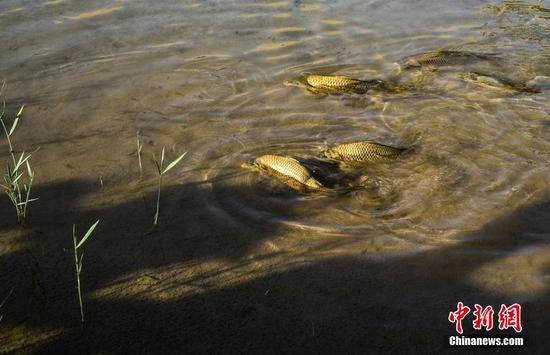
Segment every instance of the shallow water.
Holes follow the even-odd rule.
[[[550,50],[548,13],[529,8],[507,9],[500,2],[460,1],[217,1],[183,2],[115,1],[89,2],[12,0],[0,3],[0,32],[4,49],[0,54],[0,67],[8,84],[7,107],[14,112],[19,104],[26,104],[24,121],[18,131],[18,142],[28,150],[41,147],[34,157],[38,186],[75,179],[102,180],[116,203],[137,199],[135,137],[138,129],[144,138],[146,160],[165,145],[171,159],[186,150],[189,155],[168,176],[169,194],[183,214],[200,204],[211,219],[188,221],[196,234],[223,235],[228,227],[234,235],[251,225],[266,230],[284,226],[272,236],[274,248],[299,250],[334,240],[351,241],[323,247],[321,255],[358,255],[375,260],[475,241],[487,247],[474,251],[483,257],[498,255],[523,260],[542,258],[536,265],[519,262],[497,276],[498,262],[469,276],[472,285],[504,294],[533,298],[548,290],[548,217],[546,200],[550,189],[550,129],[549,110]],[[413,152],[393,162],[346,169],[355,178],[365,177],[368,188],[342,193],[298,194],[272,179],[239,168],[242,163],[262,154],[285,154],[304,160],[319,157],[327,146],[364,139],[397,146],[416,146]],[[416,91],[397,94],[381,93],[368,97],[317,97],[281,84],[305,72],[336,73],[363,79],[388,79],[398,75],[396,62],[409,55],[444,48],[499,53],[499,63],[443,68],[435,72],[414,70],[400,73],[419,83]],[[517,93],[477,86],[458,79],[459,72],[482,70],[520,82],[534,81],[541,93]],[[496,235],[511,228],[525,246],[508,253],[497,240],[492,244],[479,229],[500,218],[501,226]],[[515,228],[517,220],[505,216],[533,204],[543,209],[531,214],[529,236]],[[94,194],[78,203],[88,209],[100,208]],[[198,186],[192,199],[178,191],[178,186]],[[142,185],[152,191],[156,180],[149,169]],[[513,291],[509,279],[524,279],[524,288]]]

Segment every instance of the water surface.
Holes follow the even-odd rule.
[[[150,157],[165,145],[170,159],[188,150],[187,158],[168,176],[164,225],[179,242],[168,246],[168,261],[152,262],[147,270],[158,275],[170,274],[171,267],[179,267],[183,280],[206,269],[220,272],[205,288],[219,289],[336,257],[350,257],[369,262],[395,261],[431,251],[444,250],[463,255],[447,269],[442,259],[432,271],[439,278],[421,285],[426,288],[445,279],[445,272],[460,274],[471,260],[492,260],[454,280],[477,290],[528,302],[542,298],[548,291],[548,210],[550,138],[549,101],[550,52],[548,3],[538,3],[542,8],[513,7],[496,1],[196,1],[94,1],[12,1],[0,4],[0,32],[4,49],[0,55],[0,68],[8,83],[7,100],[10,111],[25,103],[25,118],[17,134],[18,145],[28,150],[41,148],[33,157],[38,187],[61,186],[58,193],[43,196],[35,210],[44,209],[61,218],[55,229],[73,222],[63,207],[67,202],[63,183],[86,180],[86,184],[69,185],[73,212],[80,209],[108,221],[103,233],[139,234],[131,225],[147,226],[150,211],[138,203],[156,188]],[[349,170],[349,175],[366,177],[370,187],[343,194],[298,194],[272,179],[239,168],[240,164],[262,154],[287,154],[305,160],[319,157],[326,146],[363,139],[399,146],[415,146],[415,151],[396,161]],[[417,91],[399,94],[380,93],[369,97],[316,97],[281,84],[305,72],[334,73],[364,79],[396,77],[398,60],[412,54],[450,48],[459,50],[499,53],[499,63],[401,73],[419,82]],[[143,269],[127,266],[142,262],[144,249],[123,260],[118,272],[98,277],[89,291],[100,297],[159,299],[158,293],[135,290],[124,296],[118,295]],[[541,92],[534,94],[491,89],[464,82],[457,77],[459,72],[480,70],[539,87]],[[139,183],[135,144],[137,130],[144,139],[145,179]],[[102,247],[109,254],[102,259],[100,247],[89,261],[119,260],[112,240]],[[14,237],[0,249],[11,257],[29,239]],[[176,300],[199,290],[163,291],[161,299]],[[239,262],[262,254],[262,261],[245,267]],[[244,268],[243,274],[226,276],[226,267]],[[140,249],[141,237],[133,238],[129,250]],[[399,290],[388,291],[389,299],[399,300]],[[109,213],[122,215],[109,222]],[[435,294],[431,301],[441,300],[441,294]],[[448,305],[460,300],[447,298]]]

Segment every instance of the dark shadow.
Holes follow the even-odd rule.
[[[510,295],[497,293],[471,282],[471,275],[481,268],[523,250],[549,246],[550,225],[541,221],[550,220],[550,200],[530,205],[489,223],[474,233],[462,236],[456,244],[398,256],[369,255],[365,253],[346,257],[289,259],[287,265],[266,275],[242,277],[251,280],[219,287],[211,283],[212,273],[228,273],[229,269],[205,271],[204,277],[185,277],[186,265],[224,258],[237,269],[258,258],[268,259],[277,256],[277,252],[248,257],[253,248],[276,236],[281,227],[269,222],[261,226],[240,216],[238,221],[225,215],[232,209],[214,210],[204,202],[209,199],[227,200],[253,192],[244,188],[217,187],[209,192],[196,185],[170,186],[164,190],[163,213],[165,224],[157,231],[145,236],[153,215],[141,199],[120,203],[106,203],[104,208],[88,211],[80,208],[82,191],[98,188],[86,181],[72,181],[40,189],[41,202],[34,207],[32,221],[36,229],[24,232],[29,243],[25,248],[0,256],[1,284],[15,287],[13,298],[4,308],[4,324],[13,327],[22,323],[26,329],[64,329],[54,340],[27,349],[23,339],[20,350],[44,353],[263,353],[328,354],[345,353],[446,353],[454,350],[447,346],[448,336],[456,334],[447,317],[460,300],[471,307],[476,303],[495,307],[520,301],[523,307],[523,325],[529,354],[543,353],[550,345],[547,333],[550,316],[549,288],[519,301]],[[70,252],[64,252],[62,248],[71,246],[70,229],[73,222],[78,223],[81,232],[98,217],[103,220],[87,249],[82,281],[87,294],[124,282],[130,293],[87,298],[85,303],[87,320],[83,329],[80,325]],[[33,282],[32,260],[38,260],[42,272],[42,297],[32,295],[41,291]],[[169,267],[169,274],[157,275],[147,270],[161,266]],[[471,317],[464,322],[466,333],[472,333]],[[196,289],[178,298],[178,290]],[[141,286],[143,298],[130,289]],[[12,227],[3,220],[0,229],[5,231]],[[7,215],[6,205],[1,203],[0,214]],[[55,207],[49,202],[61,199],[63,203]],[[33,297],[43,306],[32,306]],[[508,334],[497,329],[489,334]],[[484,348],[487,353],[496,349]]]

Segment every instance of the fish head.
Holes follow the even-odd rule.
[[[313,177],[309,177],[305,182],[305,185],[313,189],[319,189],[323,188],[323,185]]]
[[[254,160],[250,160],[252,161],[245,162],[240,165],[241,168],[249,170],[256,170],[257,168],[256,164]]]
[[[303,88],[305,87],[305,83],[300,79],[293,79],[289,80],[285,80],[282,84],[288,87],[296,87]]]
[[[399,63],[402,67],[402,68],[406,70],[407,69],[417,68],[421,67],[421,65],[418,60],[417,60],[413,58],[409,58],[400,63]]]

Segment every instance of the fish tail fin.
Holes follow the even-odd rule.
[[[419,150],[420,148],[420,146],[417,142],[407,147],[398,148],[400,149],[400,154],[403,155],[408,155],[413,154]]]

